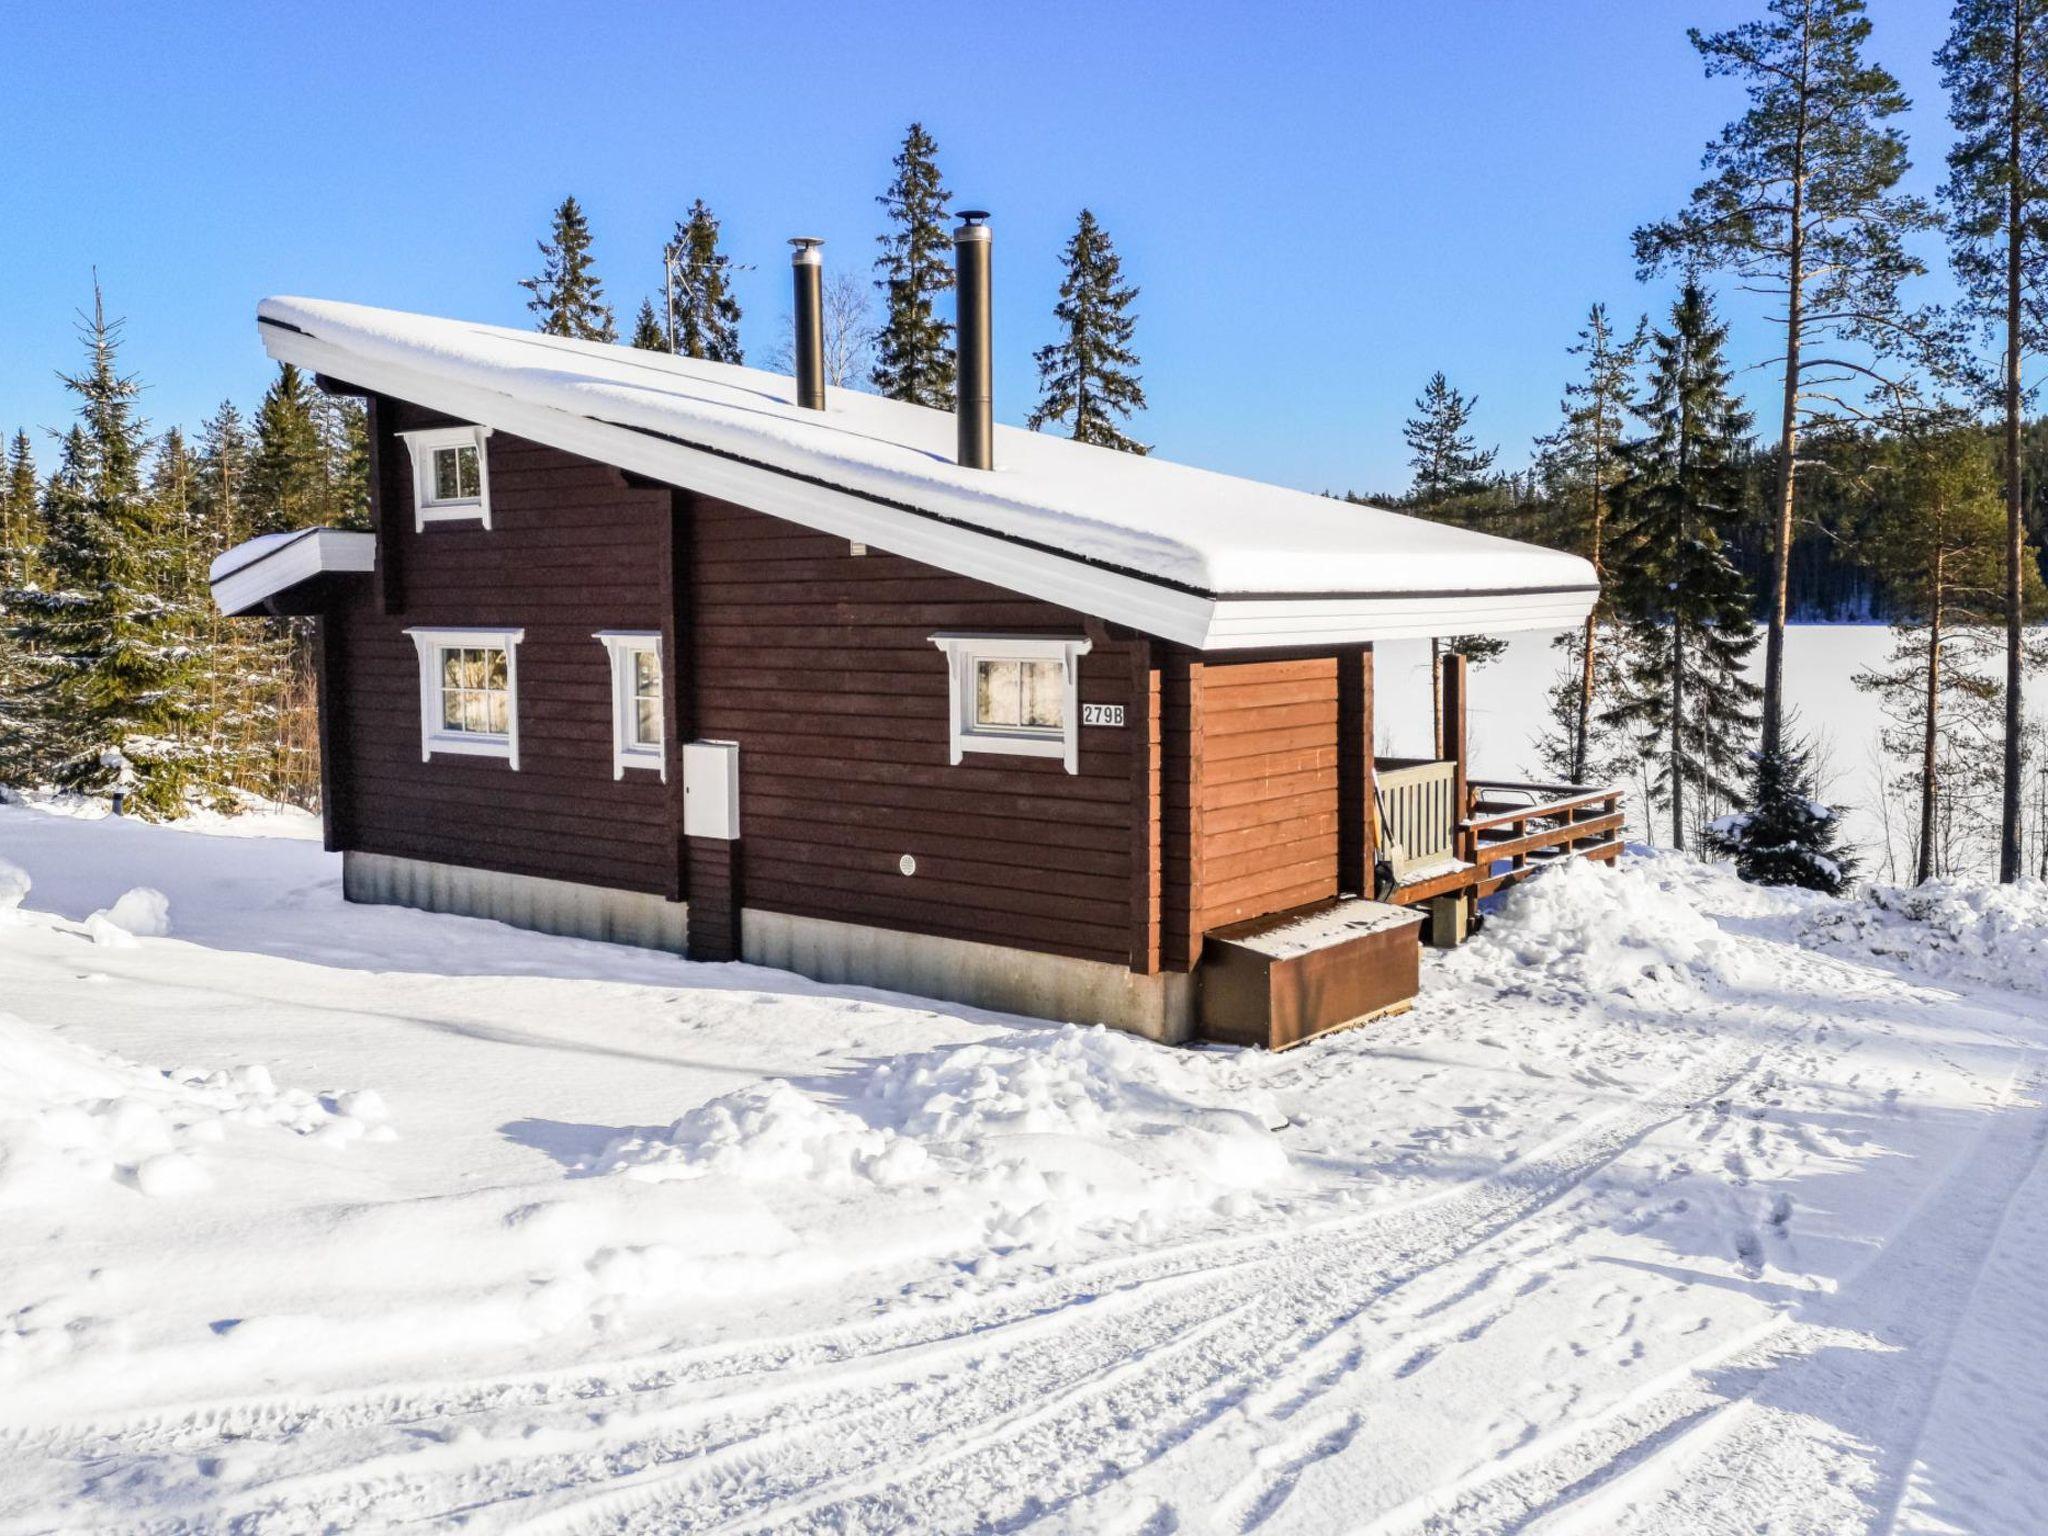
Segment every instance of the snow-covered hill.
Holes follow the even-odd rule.
[[[1834,901],[1748,889],[1699,864],[1656,855],[1547,873],[1514,897],[1466,950],[1430,961],[1414,1014],[1276,1056],[1188,1050],[405,911],[343,905],[335,861],[303,837],[224,837],[0,806],[1,908],[0,1030],[0,1531],[469,1529],[1243,1531],[2034,1531],[2048,1528],[2048,1093],[2048,889]]]

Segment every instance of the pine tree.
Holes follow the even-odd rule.
[[[1729,271],[1782,306],[1783,350],[1772,580],[1763,701],[1763,748],[1779,747],[1783,714],[1783,669],[1802,429],[1813,416],[1840,410],[1842,382],[1876,372],[1851,353],[1892,351],[1913,332],[1898,308],[1899,284],[1923,268],[1904,240],[1934,218],[1924,202],[1896,190],[1909,163],[1903,132],[1891,123],[1909,104],[1894,76],[1863,57],[1870,28],[1863,0],[1768,0],[1765,18],[1712,35],[1688,33],[1709,74],[1744,80],[1750,107],[1709,144],[1704,163],[1709,173],[1678,218],[1636,230],[1635,253],[1647,276],[1673,261]]]
[[[1918,802],[1913,863],[1915,882],[1963,871],[1999,840],[1999,720],[2004,692],[1994,679],[2003,593],[2001,562],[2005,516],[1986,438],[1967,422],[1950,416],[1931,423],[1904,422],[1884,445],[1878,468],[1882,486],[1862,542],[1866,557],[1884,574],[1900,610],[1893,623],[1893,649],[1884,668],[1858,672],[1855,684],[1881,698],[1888,722],[1883,748],[1909,765],[1901,784]],[[2041,581],[2032,570],[2026,596],[2039,605]]]
[[[884,252],[877,260],[877,287],[886,295],[886,318],[876,338],[876,359],[871,379],[877,391],[888,397],[951,411],[956,357],[950,338],[952,327],[935,314],[934,296],[954,286],[954,274],[946,255],[950,238],[944,226],[950,194],[943,186],[936,162],[936,144],[920,123],[912,123],[894,162],[895,176],[888,190],[876,200],[887,210],[894,230],[877,238]]]
[[[1441,371],[1434,374],[1415,403],[1416,414],[1404,422],[1403,438],[1410,450],[1413,479],[1406,504],[1429,519],[1463,525],[1486,519],[1491,487],[1488,476],[1498,453],[1497,447],[1480,451],[1468,427],[1478,401],[1452,388]],[[1482,634],[1431,638],[1434,751],[1444,752],[1442,658],[1445,653],[1464,655],[1472,666],[1481,666],[1505,652],[1505,642]]]
[[[1483,489],[1499,449],[1480,450],[1469,428],[1477,402],[1449,385],[1442,371],[1435,373],[1413,405],[1416,413],[1405,422],[1402,436],[1411,453],[1410,464],[1413,475],[1409,501],[1423,515],[1439,521],[1459,521],[1455,514],[1458,504]]]
[[[247,500],[252,514],[249,531],[256,534],[296,530],[324,523],[329,500],[328,453],[316,417],[316,393],[295,365],[285,362],[264,397],[256,418],[256,446],[249,465]]]
[[[1683,849],[1704,802],[1734,802],[1758,689],[1744,676],[1743,663],[1757,643],[1747,586],[1728,555],[1727,542],[1741,519],[1739,451],[1750,422],[1734,397],[1723,351],[1727,333],[1702,288],[1689,281],[1672,309],[1669,329],[1653,332],[1648,395],[1631,409],[1646,431],[1622,446],[1623,479],[1615,491],[1611,570],[1615,572],[1614,606],[1629,638],[1623,698],[1606,712],[1606,720],[1634,733],[1641,751],[1655,766],[1652,784],[1658,804],[1669,808],[1672,845]]]
[[[1120,424],[1146,405],[1131,344],[1137,318],[1127,311],[1140,290],[1123,284],[1120,259],[1090,210],[1084,208],[1064,254],[1065,272],[1054,313],[1062,332],[1061,340],[1037,350],[1041,397],[1026,423],[1035,431],[1052,422],[1070,426],[1070,436],[1077,441],[1140,455],[1149,450],[1122,430]]]
[[[668,350],[667,340],[659,316],[651,299],[644,299],[636,318],[630,344],[639,349],[664,352]]]
[[[719,249],[719,223],[700,198],[693,203],[686,221],[678,224],[671,247],[676,259],[676,278],[672,289],[673,309],[671,320],[679,354],[710,361],[737,364],[744,362],[739,336],[741,309],[730,288],[731,261]]]
[[[369,443],[367,413],[361,399],[327,394],[316,389],[310,400],[311,413],[320,449],[321,496],[316,520],[323,526],[368,531],[369,525]]]
[[[1566,384],[1558,429],[1538,442],[1539,468],[1557,513],[1548,542],[1581,555],[1592,564],[1602,591],[1580,632],[1557,637],[1577,675],[1553,701],[1553,711],[1562,710],[1564,752],[1550,756],[1568,783],[1588,783],[1593,775],[1595,707],[1600,682],[1610,674],[1602,635],[1612,626],[1612,601],[1608,591],[1606,562],[1607,524],[1612,494],[1621,476],[1620,445],[1647,330],[1641,319],[1628,337],[1617,339],[1604,305],[1596,303],[1569,354],[1585,358],[1583,376]]]
[[[1959,136],[1948,152],[1946,194],[1952,265],[1968,309],[1998,340],[2003,361],[1997,399],[2003,416],[2005,685],[2003,700],[1999,880],[2010,883],[2022,873],[2021,796],[2025,653],[2024,594],[2026,536],[2022,471],[2023,357],[2048,347],[2048,293],[2048,106],[2048,0],[1957,0],[1950,34],[1938,57],[1949,98],[1949,120]]]
[[[142,487],[147,432],[133,409],[139,385],[118,371],[119,322],[107,320],[96,283],[93,311],[81,324],[88,365],[78,374],[60,376],[80,401],[80,421],[65,440],[65,456],[46,496],[48,588],[22,594],[16,633],[38,668],[28,693],[52,777],[63,787],[90,793],[131,789],[133,806],[149,815],[179,814],[193,765],[176,738],[185,720],[195,659],[181,632],[181,615],[159,588],[170,543],[160,503]]]
[[[591,237],[588,221],[573,195],[565,198],[552,217],[551,239],[537,244],[543,259],[542,273],[519,284],[532,295],[527,307],[540,317],[537,328],[545,334],[603,342],[616,341],[612,311],[603,301],[602,284],[596,275],[590,253]]]
[[[278,798],[283,787],[278,772],[281,706],[290,682],[294,647],[289,620],[247,618],[225,619],[211,602],[205,605],[202,649],[207,662],[198,683],[198,710],[205,724],[204,755],[209,779],[217,785]],[[197,458],[199,511],[208,562],[253,534],[255,515],[249,491],[254,450],[240,411],[226,400],[202,428]]]
[[[1840,895],[1856,871],[1856,859],[1841,843],[1841,813],[1817,799],[1810,749],[1786,734],[1778,747],[1753,753],[1754,773],[1748,810],[1717,819],[1706,831],[1709,849],[1734,860],[1740,877],[1754,884],[1795,886]]]

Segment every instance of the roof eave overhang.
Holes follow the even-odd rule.
[[[305,530],[208,583],[214,602],[225,617],[318,612],[336,578],[366,574],[374,568],[375,540],[372,534],[357,531],[318,528]]]
[[[1202,593],[885,502],[867,494],[646,431],[570,412],[348,349],[287,324],[266,320],[258,326],[269,356],[338,381],[517,435],[660,482],[730,502],[1204,651],[1269,649],[1417,636],[1562,628],[1582,621],[1597,597],[1597,588],[1540,589],[1530,595],[1495,591],[1296,596]]]

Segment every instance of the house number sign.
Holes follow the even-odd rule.
[[[1085,726],[1112,727],[1122,728],[1125,724],[1125,706],[1120,704],[1083,704],[1081,708],[1081,724]]]

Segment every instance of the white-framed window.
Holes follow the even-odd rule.
[[[958,764],[968,752],[1057,757],[1069,773],[1078,772],[1078,661],[1091,648],[1088,640],[1053,636],[1012,636],[938,633],[929,638],[948,656],[951,762]]]
[[[663,682],[659,632],[603,631],[593,636],[605,645],[610,661],[614,734],[614,779],[622,778],[628,768],[653,770],[666,779],[663,725]]]
[[[404,432],[413,468],[416,531],[433,521],[480,520],[485,529],[491,527],[488,466],[485,444],[492,429],[482,426],[468,425]]]
[[[497,757],[518,769],[517,650],[524,629],[459,628],[411,628],[406,631],[415,644],[419,657],[422,759],[427,762],[437,753]]]

